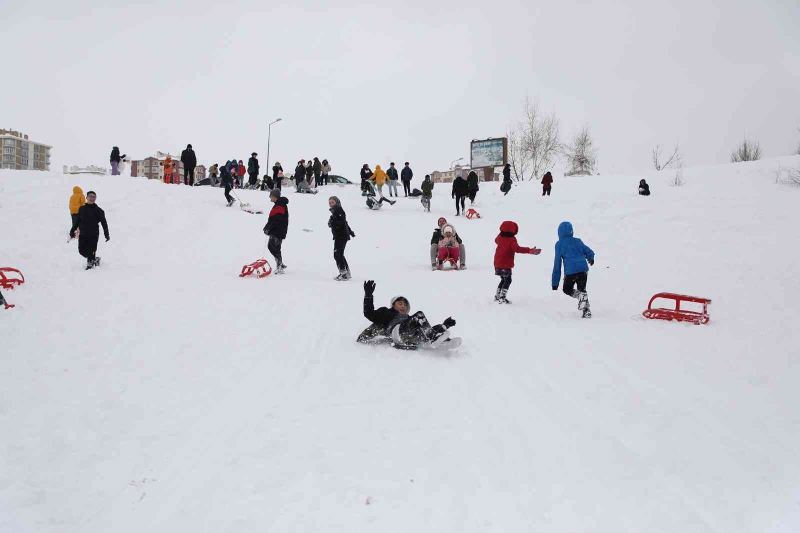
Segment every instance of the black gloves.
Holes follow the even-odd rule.
[[[349,235],[353,238],[357,237],[356,236],[356,235],[352,230],[351,228],[349,231]]]
[[[106,242],[109,242],[110,240],[110,236],[106,236],[105,239]]]
[[[558,289],[558,286],[552,286],[552,290],[555,291],[559,290]]]
[[[368,280],[364,282],[364,287],[365,297],[371,297],[373,294],[375,290],[376,284],[373,280]]]
[[[589,259],[588,261],[589,265],[593,266],[594,264],[594,259]]]
[[[448,318],[444,320],[443,325],[448,329],[456,325],[456,321],[451,317],[448,317]]]

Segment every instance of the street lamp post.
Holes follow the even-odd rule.
[[[270,172],[269,161],[270,163],[270,154],[271,132],[271,126],[278,122],[282,121],[282,118],[278,118],[268,124],[268,141],[267,154],[266,167],[268,175]]]
[[[452,161],[450,166],[450,170],[453,170],[455,166],[455,162],[456,163],[463,160],[464,158],[465,157],[461,157],[457,159]]]

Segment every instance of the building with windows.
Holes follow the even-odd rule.
[[[49,171],[50,157],[51,146],[31,141],[26,134],[12,130],[0,129],[0,169],[29,170],[36,170]]]
[[[472,169],[458,165],[457,164],[454,168],[447,171],[434,171],[430,173],[431,179],[434,183],[451,183],[454,181],[455,177],[459,175],[466,179],[470,171],[475,171],[478,176],[479,181],[499,181],[499,174],[495,173],[487,179],[484,168],[478,168]]]
[[[136,177],[145,177],[149,179],[157,179],[163,181],[164,177],[162,163],[166,158],[166,154],[158,152],[156,157],[152,156],[141,160],[134,160],[130,162],[131,166],[131,176]],[[194,172],[194,177],[195,183],[201,180],[205,179],[207,168],[203,165],[196,165]],[[172,157],[177,172],[182,181],[184,169],[183,164],[179,158]]]

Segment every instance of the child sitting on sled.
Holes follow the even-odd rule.
[[[442,237],[438,243],[437,268],[441,270],[445,261],[450,261],[454,269],[458,270],[458,265],[460,253],[460,244],[457,239],[455,230],[452,225],[447,224],[442,227]]]

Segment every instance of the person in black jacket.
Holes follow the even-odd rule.
[[[126,154],[120,155],[120,149],[115,145],[112,149],[110,156],[110,162],[112,169],[112,175],[120,175],[119,169],[119,165],[122,160],[126,158]]]
[[[281,248],[282,242],[287,237],[288,225],[288,199],[281,196],[280,190],[275,189],[270,192],[270,201],[275,203],[268,216],[268,221],[263,230],[265,234],[269,237],[268,245],[268,249],[274,257],[276,261],[276,267],[275,274],[283,274],[286,268],[282,260]]]
[[[410,184],[413,177],[413,172],[411,168],[410,170],[409,162],[405,162],[404,167],[401,171],[401,180],[403,184],[405,197],[408,197],[411,193],[411,188]]]
[[[366,162],[362,167],[360,171],[362,196],[368,195],[369,191],[367,183],[370,178],[372,177],[373,173]]]
[[[471,205],[473,205],[477,194],[479,190],[479,179],[477,173],[473,170],[471,170],[468,175],[467,180],[467,190]]]
[[[647,184],[645,179],[641,179],[639,185],[638,192],[639,190],[639,195],[649,196],[650,195],[650,191],[649,184]]]
[[[181,161],[184,167],[184,175],[183,179],[184,185],[194,185],[194,173],[197,162],[196,156],[191,144],[188,144],[186,149],[183,150],[181,156]]]
[[[457,175],[453,182],[451,197],[455,198],[456,208],[457,209],[456,216],[458,216],[465,211],[465,201],[467,194],[467,182],[461,175]]]
[[[87,263],[86,270],[90,269],[100,264],[100,258],[95,256],[99,237],[98,223],[102,226],[106,242],[110,241],[109,230],[104,211],[95,203],[97,194],[93,191],[88,191],[86,197],[86,203],[79,209],[77,217],[69,233],[70,238],[76,237],[76,230],[79,230],[78,241],[79,254],[87,259]]]
[[[334,243],[334,250],[333,255],[340,274],[334,279],[339,281],[343,281],[351,279],[351,275],[348,263],[344,255],[344,251],[347,243],[350,238],[355,236],[346,219],[346,215],[341,205],[339,198],[335,196],[331,196],[328,201],[331,214],[328,224],[332,232]]]
[[[424,314],[421,311],[409,316],[410,306],[409,302],[403,295],[391,299],[390,307],[374,308],[373,295],[377,284],[372,280],[368,280],[364,284],[363,314],[372,324],[358,336],[357,343],[376,344],[391,342],[394,347],[402,349],[415,349],[421,345],[436,345],[438,339],[445,340],[450,335],[444,335],[447,329],[455,325],[456,321],[450,317],[444,320],[442,324],[431,326]]]
[[[221,183],[224,188],[224,194],[227,202],[227,206],[230,207],[234,203],[234,199],[230,193],[233,187],[234,182],[231,170],[232,167],[229,159],[224,166],[219,169],[220,173]]]
[[[304,182],[306,177],[306,171],[305,160],[301,159],[298,163],[295,169],[294,176],[296,191],[300,192],[302,182]]]
[[[260,168],[259,163],[257,157],[257,153],[253,152],[248,160],[247,171],[249,176],[248,183],[249,188],[256,188],[257,181]]]
[[[315,184],[317,187],[323,184],[320,180],[320,177],[322,169],[322,164],[318,158],[319,157],[313,157],[313,166],[312,166],[315,182]]]
[[[504,195],[507,195],[510,190],[512,185],[511,174],[511,164],[506,164],[502,172],[503,176],[503,181],[501,185],[501,191],[504,192]]]

